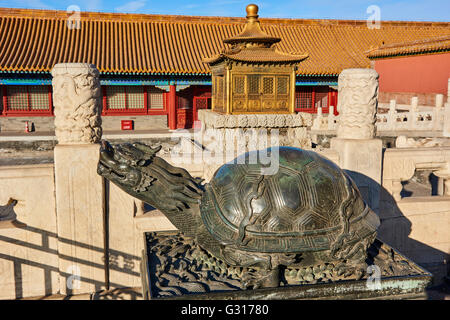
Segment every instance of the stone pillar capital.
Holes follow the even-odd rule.
[[[53,96],[55,119],[55,133],[59,144],[90,144],[99,142],[102,134],[101,123],[101,94],[99,78],[99,73],[94,65],[85,63],[59,63],[54,66],[51,72],[52,76]]]
[[[340,113],[340,117],[337,132],[337,137],[345,139],[370,139],[374,137],[375,133],[376,112],[378,100],[378,73],[372,69],[345,69],[340,74],[338,80],[338,109]]]

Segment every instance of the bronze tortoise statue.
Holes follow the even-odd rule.
[[[113,146],[103,140],[98,173],[117,185],[126,192],[163,212],[174,225],[186,235],[194,238],[199,246],[231,266],[251,267],[259,272],[248,282],[250,287],[274,287],[280,284],[279,270],[281,266],[312,266],[322,263],[332,262],[351,272],[363,272],[368,248],[375,239],[377,228],[380,222],[377,215],[365,204],[357,188],[349,176],[334,163],[314,152],[290,147],[269,148],[264,152],[278,152],[279,168],[275,174],[262,174],[265,165],[248,161],[254,158],[255,151],[241,155],[238,160],[222,165],[209,183],[202,185],[202,180],[191,176],[185,169],[174,167],[156,155],[161,147],[153,148],[142,143],[124,144]]]

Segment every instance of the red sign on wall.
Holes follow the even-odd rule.
[[[133,130],[133,120],[121,120],[121,130]]]

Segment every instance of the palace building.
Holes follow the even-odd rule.
[[[367,56],[372,60],[373,68],[380,74],[379,87],[380,93],[379,97],[380,101],[387,102],[393,98],[398,104],[409,104],[412,97],[417,97],[419,105],[425,105],[436,106],[436,94],[442,94],[444,97],[443,101],[446,101],[447,94],[450,89],[450,35],[427,38],[426,39],[400,43],[387,44],[375,49],[369,51]]]
[[[211,72],[205,60],[230,49],[232,45],[223,40],[239,36],[246,22],[246,18],[224,17],[208,17],[81,12],[78,19],[63,11],[0,8],[0,131],[23,131],[23,121],[33,122],[36,131],[52,131],[53,113],[51,79],[50,71],[56,63],[71,62],[81,62],[92,63],[99,69],[102,88],[103,120],[105,130],[119,130],[123,119],[133,119],[135,130],[159,128],[191,128],[196,119],[198,110],[211,107]],[[344,68],[383,68],[383,64],[389,64],[389,59],[376,60],[398,43],[426,43],[429,39],[450,37],[450,22],[404,22],[382,21],[379,29],[368,26],[366,21],[260,18],[261,30],[270,37],[282,39],[276,46],[277,53],[294,56],[307,55],[299,64],[295,72],[294,93],[294,112],[315,112],[319,106],[325,114],[329,107],[337,105],[337,77]],[[449,47],[435,46],[433,53],[447,52]],[[380,89],[389,84],[380,76]]]

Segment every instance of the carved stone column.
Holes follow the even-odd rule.
[[[375,212],[378,212],[379,206],[380,195],[382,152],[382,141],[379,139],[374,139],[376,129],[375,125],[378,100],[378,75],[376,71],[372,69],[346,69],[339,74],[338,83],[338,108],[340,115],[337,132],[337,138],[331,139],[331,148],[335,150],[339,153],[339,163],[342,169],[346,169],[359,188],[364,199]]]
[[[55,131],[58,142],[54,150],[54,158],[56,193],[56,204],[58,231],[58,247],[60,276],[60,291],[64,294],[95,292],[103,288],[105,284],[104,255],[104,188],[103,179],[96,172],[99,155],[100,141],[102,132],[100,115],[101,109],[99,74],[97,69],[92,64],[76,63],[63,63],[55,65],[52,71],[53,98],[55,109]]]
[[[89,144],[99,142],[102,134],[101,121],[101,90],[99,80],[99,73],[94,65],[82,63],[61,63],[55,65],[52,71],[53,101],[55,108],[55,133],[59,144]]]
[[[205,149],[214,154],[214,160],[203,155],[204,171],[204,178],[209,181],[216,169],[224,163],[232,160],[243,153],[254,150],[262,150],[270,146],[292,146],[300,148],[307,148],[311,146],[311,140],[306,128],[312,125],[312,119],[311,115],[306,113],[290,114],[224,114],[209,110],[198,110],[198,117],[202,124],[202,131],[197,134],[194,139],[200,144],[205,146]]]
[[[378,75],[376,71],[372,69],[344,69],[338,77],[338,109],[340,113],[340,119],[337,131],[337,137],[343,139],[372,139],[375,134],[375,129],[376,113],[378,101]]]

